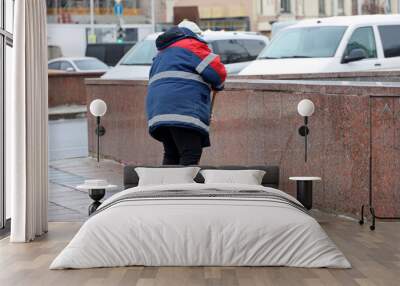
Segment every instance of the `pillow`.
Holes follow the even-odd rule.
[[[240,184],[257,185],[261,185],[264,176],[266,172],[261,170],[203,170],[199,173],[201,173],[205,180],[205,184],[214,183],[229,183]]]
[[[138,167],[134,169],[138,175],[139,179],[138,186],[159,185],[170,184],[176,184],[195,183],[194,179],[201,168],[197,167],[192,167],[170,168],[154,168]]]

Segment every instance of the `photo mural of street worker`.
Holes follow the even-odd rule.
[[[197,165],[200,160],[203,148],[210,146],[209,131],[211,114],[212,94],[222,90],[227,75],[226,70],[218,55],[212,53],[206,42],[201,37],[201,29],[193,22],[185,20],[177,26],[172,27],[156,39],[158,54],[154,59],[150,72],[150,76],[146,106],[149,130],[151,136],[162,143],[164,147],[163,165]]]

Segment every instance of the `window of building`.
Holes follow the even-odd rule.
[[[391,3],[392,1],[390,0],[386,0],[385,3],[385,13],[388,14],[392,13],[392,3]]]
[[[47,4],[47,9],[48,23],[53,23],[88,24],[90,21],[90,0],[46,0]],[[94,6],[94,11],[96,23],[106,24],[119,22],[119,16],[115,15],[114,7],[116,3],[114,0],[96,0],[93,2]],[[146,18],[150,17],[149,9],[142,9],[140,6],[140,0],[122,0],[124,21],[127,24],[140,22],[145,24],[148,19],[140,20],[136,17],[140,15]]]
[[[344,8],[344,0],[338,0],[337,8],[338,10],[338,15],[345,15]]]
[[[326,13],[325,4],[325,0],[319,0],[319,15],[325,15]]]
[[[352,50],[357,49],[362,49],[366,52],[367,56],[367,58],[375,58],[377,57],[377,53],[375,40],[374,33],[372,27],[363,27],[355,30],[352,35],[349,41],[346,49],[345,56],[349,54]]]
[[[0,229],[4,229],[6,225],[6,221],[10,216],[10,209],[9,207],[10,195],[6,193],[4,183],[4,174],[5,134],[4,136],[5,126],[4,118],[5,112],[5,103],[6,96],[11,92],[12,56],[11,57],[13,42],[13,26],[14,4],[14,0],[0,0]]]
[[[259,0],[259,11],[262,16],[264,13],[264,0]]]
[[[290,13],[291,11],[291,0],[281,0],[281,12],[284,13]]]
[[[400,25],[389,25],[385,26],[380,26],[378,27],[384,51],[384,55],[386,58],[395,57],[399,57],[400,55]]]

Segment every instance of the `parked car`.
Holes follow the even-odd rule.
[[[239,75],[291,74],[314,73],[349,72],[385,70],[400,70],[400,15],[370,15],[365,16],[334,17],[301,21],[297,24],[284,28],[259,55],[258,59],[241,71]]]
[[[79,58],[58,58],[48,61],[48,70],[59,70],[67,72],[83,72],[87,73],[94,72],[98,73],[99,72],[106,72],[109,68],[108,66],[96,58],[88,57],[83,57]]]
[[[237,74],[252,61],[255,60],[260,52],[269,42],[267,37],[256,33],[248,32],[239,32],[207,31],[203,33],[203,38],[208,42],[210,47],[213,52],[221,56],[221,60],[225,64],[229,74]],[[148,78],[152,60],[156,56],[157,52],[155,42],[156,38],[162,33],[158,33],[150,35],[140,42],[135,45],[121,60],[117,65],[102,76],[105,79],[119,79],[142,78]]]

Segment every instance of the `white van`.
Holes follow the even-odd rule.
[[[299,22],[294,20],[290,20],[288,21],[282,21],[274,22],[271,27],[271,31],[270,38],[272,39],[282,30],[288,27],[297,23]]]
[[[252,61],[256,59],[259,54],[269,42],[268,38],[260,34],[249,32],[237,32],[207,31],[203,33],[203,37],[209,44],[212,51],[220,56],[223,63],[225,64],[228,74],[237,74]],[[157,52],[155,42],[156,38],[162,33],[157,33],[148,36],[142,41],[136,44],[120,61],[116,66],[105,73],[102,77],[104,79],[121,79],[144,78],[148,78],[152,60],[156,56]]]
[[[241,71],[240,75],[292,74],[317,73],[346,72],[384,70],[400,70],[400,15],[370,15],[364,16],[337,17],[305,20],[282,30],[260,54],[258,59]]]

